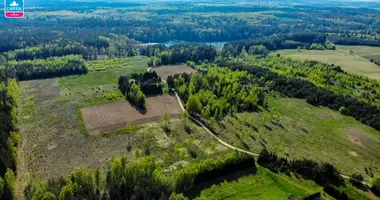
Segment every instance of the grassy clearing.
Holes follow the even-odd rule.
[[[123,99],[124,97],[117,88],[118,78],[122,75],[127,75],[133,73],[141,73],[147,71],[147,62],[148,58],[144,57],[134,57],[130,58],[121,58],[105,60],[91,61],[93,65],[97,65],[101,66],[105,65],[110,66],[116,65],[115,63],[123,64],[123,66],[116,69],[110,69],[103,71],[88,72],[88,74],[79,76],[71,76],[59,78],[58,81],[62,97],[59,102],[64,104],[71,103],[77,104],[80,107],[85,107],[99,104],[103,104],[114,100]]]
[[[108,137],[97,136],[93,137],[83,133],[85,129],[79,110],[80,108],[102,103],[106,103],[122,97],[117,88],[117,81],[120,75],[125,75],[134,72],[144,72],[148,68],[144,65],[142,66],[128,65],[128,67],[89,73],[82,76],[73,76],[56,79],[49,79],[20,82],[21,91],[20,104],[20,130],[23,140],[23,152],[25,156],[25,168],[29,175],[28,180],[55,178],[70,174],[74,168],[100,168],[105,170],[112,156],[122,155],[133,161],[147,153],[157,156],[164,163],[168,173],[183,165],[195,159],[201,159],[223,151],[228,150],[215,142],[203,129],[188,121],[191,131],[190,135],[184,130],[181,119],[172,119],[169,124],[170,132],[164,131],[162,121],[145,124],[137,130],[121,133],[125,130],[109,133]]]
[[[144,56],[133,56],[135,57],[116,58],[100,60],[88,61],[88,67],[89,71],[102,71],[111,69],[130,68],[143,66],[147,66],[147,64],[149,60],[150,59]]]
[[[342,67],[345,71],[365,76],[376,79],[380,79],[380,68],[377,64],[372,63],[367,60],[356,55],[350,55],[349,53],[337,50],[333,51],[334,50],[317,51],[319,50],[303,50],[299,52],[296,50],[282,50],[275,52],[285,56],[287,56],[298,59],[305,59],[322,61],[328,63],[337,65]]]
[[[318,185],[314,181],[300,179],[282,174],[277,174],[270,171],[269,170],[259,166],[256,174],[251,175],[240,178],[235,181],[222,183],[203,190],[200,196],[195,200],[211,200],[215,199],[222,200],[248,200],[258,199],[262,200],[283,199],[287,199],[292,196],[296,198],[310,195],[319,192],[323,195],[323,198],[328,200],[333,198],[325,193],[322,186]],[[361,200],[366,200],[374,199],[378,198],[368,191],[363,191],[356,188],[346,181],[346,187],[342,187],[340,188],[349,195],[350,199]]]
[[[340,45],[336,45],[337,49],[342,51],[349,52],[351,49],[353,52],[353,54],[360,56],[360,57],[372,55],[380,55],[380,47],[361,46],[354,46]]]
[[[195,159],[202,159],[227,149],[218,144],[214,144],[212,137],[201,128],[188,121],[191,131],[190,135],[184,130],[181,119],[172,119],[169,124],[169,133],[162,128],[165,122],[160,121],[143,125],[138,129],[131,131],[125,129],[116,131],[105,137],[100,136],[94,137],[82,134],[83,125],[77,115],[78,104],[74,102],[59,103],[61,96],[56,79],[48,79],[35,81],[21,82],[21,107],[20,111],[21,119],[20,123],[24,146],[26,171],[31,175],[30,180],[54,178],[69,174],[75,168],[100,168],[105,170],[112,156],[122,155],[133,161],[143,155],[148,154],[157,156],[164,164],[168,173],[183,165]]]
[[[327,162],[333,164],[344,174],[350,175],[355,172],[365,175],[365,167],[372,169],[375,174],[380,175],[380,157],[377,150],[380,149],[380,132],[369,127],[350,117],[344,116],[339,113],[323,107],[315,107],[309,104],[304,100],[285,98],[272,99],[271,105],[274,110],[272,114],[266,111],[259,113],[246,113],[238,114],[235,118],[231,117],[225,118],[222,123],[213,125],[217,132],[220,133],[220,137],[234,145],[255,152],[259,152],[262,148],[266,148],[283,156],[287,156],[293,159],[297,159],[304,158]],[[268,120],[275,114],[281,116],[279,124]]]
[[[275,174],[264,168],[258,166],[258,170],[256,174],[248,176],[241,178],[236,181],[232,182],[225,182],[219,185],[215,185],[210,188],[203,190],[200,197],[197,198],[197,200],[217,199],[220,200],[238,200],[259,199],[263,200],[282,199],[287,199],[291,196],[298,197],[306,196],[314,193],[322,191],[322,188],[311,181],[307,181],[295,179],[281,174]]]

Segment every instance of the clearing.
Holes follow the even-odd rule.
[[[160,120],[156,122],[144,124],[140,129],[132,132],[118,130],[116,134],[111,134],[106,137],[88,135],[82,117],[80,109],[87,107],[109,103],[125,99],[117,89],[118,76],[138,72],[146,72],[147,64],[142,65],[136,64],[130,59],[131,63],[120,68],[93,72],[80,76],[72,76],[53,79],[26,81],[20,81],[20,104],[19,109],[20,131],[23,141],[20,151],[23,161],[19,167],[22,171],[17,173],[25,174],[22,185],[32,180],[55,178],[70,174],[74,168],[106,169],[112,156],[124,155],[130,160],[134,160],[143,155],[148,154],[154,155],[163,161],[164,165],[169,169],[180,167],[178,163],[187,163],[195,159],[205,158],[217,153],[228,149],[214,141],[212,137],[200,127],[187,120],[187,124],[190,128],[186,133],[182,119],[171,119],[169,125],[169,132],[165,132],[163,128],[164,122]],[[96,62],[111,62],[106,60]]]
[[[336,45],[337,49],[343,51],[347,52],[347,53],[351,50],[354,52],[352,53],[361,57],[372,55],[380,55],[380,47],[362,46],[356,46],[340,45]]]
[[[159,120],[163,117],[164,113],[168,113],[169,117],[178,117],[181,115],[182,111],[178,102],[175,97],[166,94],[164,95],[156,96],[147,98],[147,109],[146,113],[141,113],[129,103],[125,100],[118,101],[107,104],[90,107],[81,109],[81,110],[86,127],[90,135],[97,135],[104,132],[119,129],[125,127],[128,122],[132,125],[136,125]]]
[[[369,61],[354,54],[352,55],[346,52],[337,50],[301,50],[299,53],[298,50],[280,50],[275,53],[279,53],[284,56],[287,56],[298,59],[304,59],[315,60],[337,65],[342,67],[342,69],[348,72],[365,76],[376,79],[380,79],[380,66],[377,65]]]
[[[189,74],[197,72],[197,71],[192,68],[187,66],[188,65],[172,65],[168,66],[165,66],[155,67],[151,69],[156,72],[163,80],[167,80],[167,77],[171,75],[183,73],[187,73]]]
[[[366,174],[365,168],[370,168],[375,174],[380,175],[380,156],[378,152],[380,148],[380,132],[370,127],[365,125],[351,117],[341,115],[341,114],[324,107],[315,107],[309,104],[305,100],[286,98],[275,98],[270,100],[271,108],[275,110],[271,113],[264,111],[257,113],[242,113],[235,116],[237,117],[226,117],[220,124],[214,123],[212,125],[221,139],[237,147],[248,150],[252,152],[260,152],[262,148],[266,148],[270,151],[275,152],[280,155],[289,157],[292,159],[306,158],[330,163],[337,167],[343,174],[348,175],[355,173]],[[280,123],[270,120],[272,115],[277,113],[280,117]]]

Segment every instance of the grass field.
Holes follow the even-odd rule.
[[[380,47],[361,46],[354,46],[340,45],[336,45],[337,49],[342,51],[349,52],[351,49],[353,52],[353,54],[360,56],[360,57],[372,55],[380,55]]]
[[[154,67],[153,70],[154,71],[164,80],[167,80],[167,77],[170,75],[186,73],[188,73],[188,74],[196,72],[196,70],[192,69],[192,68],[185,65],[172,65],[168,66]]]
[[[287,199],[291,196],[300,197],[310,195],[317,192],[321,192],[323,189],[312,181],[305,181],[296,179],[280,174],[275,174],[266,169],[259,167],[256,174],[244,177],[232,182],[225,182],[219,185],[215,185],[210,188],[203,190],[200,197],[196,200],[216,200],[214,199],[223,200],[251,200],[255,199],[259,200]]]
[[[260,167],[258,167],[256,174],[243,177],[231,182],[225,182],[218,185],[214,185],[209,188],[204,189],[196,200],[212,200],[216,199],[221,200],[261,200],[284,199],[292,199],[288,197],[299,198],[320,192],[322,193],[324,199],[329,200],[335,199],[323,192],[323,187],[316,184],[314,181],[299,179],[293,176],[292,177],[282,174],[277,174],[272,172],[267,169]],[[357,189],[348,182],[346,182],[346,187],[342,187],[340,188],[349,195],[350,199],[361,200],[365,200],[378,199],[370,192]]]
[[[194,159],[200,159],[221,151],[225,152],[226,148],[214,142],[212,138],[201,128],[188,121],[191,131],[191,135],[184,130],[182,119],[171,119],[169,126],[171,131],[165,132],[162,127],[164,123],[160,119],[158,122],[145,124],[137,131],[121,133],[123,129],[115,134],[110,133],[108,137],[98,136],[91,136],[87,134],[84,123],[81,118],[80,109],[85,107],[112,102],[124,98],[117,90],[117,81],[120,75],[125,75],[135,72],[144,72],[148,68],[145,64],[141,66],[132,64],[122,68],[93,72],[80,76],[72,76],[55,79],[49,79],[20,82],[21,95],[20,100],[20,130],[23,140],[21,152],[24,160],[20,169],[24,169],[28,175],[23,181],[42,179],[55,178],[69,174],[75,168],[99,168],[104,169],[108,166],[108,162],[113,155],[123,155],[133,160],[147,152],[160,158],[169,171]]]
[[[115,100],[124,98],[117,88],[118,78],[123,75],[127,75],[133,73],[144,73],[147,69],[147,63],[149,59],[146,57],[133,57],[131,58],[125,58],[105,60],[91,61],[97,63],[97,65],[106,65],[109,63],[123,63],[123,67],[101,71],[89,72],[88,74],[79,76],[71,76],[59,78],[58,82],[61,94],[60,103],[73,103],[80,107],[86,107],[94,105],[103,104]]]
[[[266,148],[283,156],[287,156],[294,159],[306,158],[330,163],[337,167],[343,174],[350,175],[355,172],[365,175],[365,168],[371,168],[375,174],[380,175],[380,156],[378,152],[380,148],[380,132],[373,129],[350,117],[344,116],[339,113],[323,107],[315,107],[309,104],[304,100],[285,98],[278,98],[271,101],[274,112],[279,114],[280,118],[280,125],[270,120],[271,114],[266,111],[259,113],[246,113],[238,114],[236,118],[230,117],[225,118],[221,124],[212,123],[216,130],[224,140],[236,146],[247,149],[253,152],[260,152],[261,148]]]
[[[331,64],[334,64],[342,67],[342,69],[348,72],[370,77],[376,79],[380,79],[380,66],[377,65],[355,54],[355,50],[353,56],[344,51],[334,50],[317,51],[319,50],[303,50],[299,52],[296,50],[281,50],[276,52],[284,56],[288,56],[297,59],[305,59],[321,61]],[[362,52],[368,53],[368,50],[362,50]]]
[[[149,59],[149,58],[142,56],[136,56],[132,57],[120,58],[104,59],[100,60],[88,61],[88,67],[89,71],[102,71],[111,69],[128,68],[138,67],[142,66],[146,66]]]

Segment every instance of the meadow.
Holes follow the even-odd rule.
[[[280,50],[275,52],[283,56],[287,56],[298,59],[305,60],[303,59],[315,60],[324,62],[340,66],[344,70],[348,72],[365,76],[376,79],[380,79],[380,67],[377,65],[359,56],[358,55],[366,54],[373,51],[363,48],[358,47],[362,51],[356,50],[352,50],[355,52],[352,55],[345,51],[333,50],[300,50],[302,51],[294,50]],[[356,56],[356,51],[358,54]]]
[[[324,199],[330,200],[335,199],[323,192],[323,188],[312,181],[300,179],[293,176],[287,176],[283,174],[277,174],[259,166],[257,172],[254,174],[246,176],[230,182],[226,181],[218,185],[214,185],[211,187],[203,190],[200,196],[195,200],[211,200],[215,199],[222,200],[239,200],[260,199],[264,200],[281,199],[301,199],[306,196],[319,192],[323,194]],[[368,200],[376,197],[372,196],[370,193],[359,190],[355,188],[347,181],[347,187],[343,189],[348,193],[350,198],[357,200]]]
[[[231,144],[253,152],[260,152],[261,148],[266,148],[270,151],[275,152],[280,155],[294,159],[306,158],[330,163],[337,167],[343,174],[350,175],[354,173],[366,174],[365,168],[371,169],[376,175],[380,175],[380,158],[377,151],[380,147],[380,132],[369,127],[350,117],[344,116],[339,113],[323,107],[315,107],[309,104],[304,100],[285,98],[273,98],[270,103],[272,110],[271,112],[264,110],[258,113],[244,113],[238,114],[234,117],[227,117],[220,123],[211,122],[216,131],[223,140],[227,141]],[[271,120],[274,117],[280,121]]]
[[[210,156],[218,152],[222,152],[228,149],[214,142],[211,136],[201,128],[193,124],[190,120],[186,120],[186,124],[190,128],[185,131],[184,126],[185,121],[178,118],[171,119],[167,125],[161,115],[156,122],[144,124],[134,131],[124,129],[112,131],[105,136],[100,135],[96,136],[89,135],[82,119],[80,108],[103,104],[126,99],[117,88],[117,82],[120,75],[127,75],[131,73],[143,72],[147,70],[146,63],[142,65],[134,63],[134,58],[128,58],[131,62],[120,68],[91,72],[85,75],[20,82],[21,95],[19,108],[21,133],[23,144],[21,151],[23,156],[20,165],[21,173],[27,174],[21,185],[34,180],[56,178],[70,173],[75,167],[92,168],[97,167],[104,170],[113,156],[123,155],[133,160],[145,155],[155,155],[164,163],[168,171],[172,170],[193,160]],[[135,62],[142,62],[138,58]],[[169,127],[164,130],[164,125]],[[105,63],[110,61],[101,61]]]

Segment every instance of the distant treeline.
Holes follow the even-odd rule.
[[[354,45],[373,46],[380,46],[380,39],[362,38],[354,36],[343,36],[345,37],[338,35],[329,35],[328,38],[332,43],[339,45]]]
[[[184,44],[174,45],[167,47],[164,45],[158,44],[156,45],[151,45],[145,46],[140,48],[140,55],[143,55],[152,57],[148,65],[151,66],[156,66],[172,64],[184,63],[188,61],[199,62],[207,61],[212,62],[215,58],[217,54],[214,46],[203,44]]]
[[[21,48],[11,51],[4,52],[3,55],[7,60],[18,60],[16,61],[24,60],[45,59],[51,57],[58,57],[68,55],[81,55],[85,59],[89,60],[93,60],[98,59],[99,56],[114,57],[118,57],[133,56],[137,55],[136,46],[139,42],[128,38],[124,36],[114,35],[111,34],[109,37],[99,36],[98,38],[79,42],[75,40],[61,41],[57,41],[52,44],[41,44],[36,46]]]
[[[86,74],[88,71],[85,62],[81,56],[77,55],[67,55],[69,56],[57,57],[52,57],[45,60],[39,59],[35,60],[13,61],[8,62],[6,66],[6,70],[10,75],[14,75],[20,80],[27,80],[49,78],[58,77],[71,75]]]
[[[328,43],[326,39],[326,34],[314,32],[299,32],[301,33],[296,33],[284,35],[276,35],[254,39],[244,40],[229,42],[224,46],[222,53],[224,55],[229,55],[236,56],[240,55],[243,51],[249,54],[268,54],[269,52],[265,53],[265,51],[257,52],[256,51],[257,46],[264,46],[268,50],[291,49],[295,49],[299,48],[306,49],[316,49],[320,50],[327,49],[335,49],[335,47]]]

